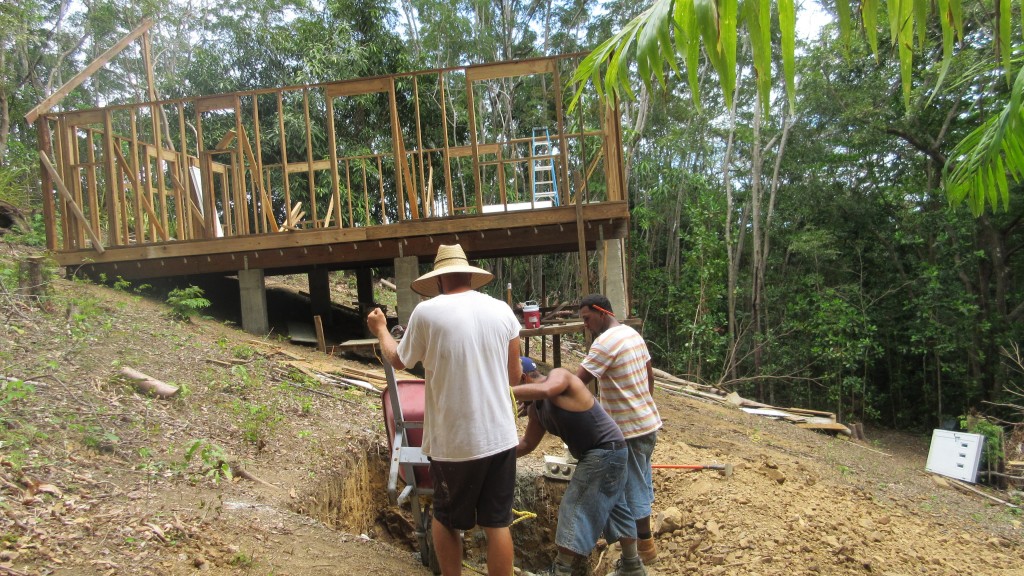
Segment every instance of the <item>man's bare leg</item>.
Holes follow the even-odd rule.
[[[434,549],[443,576],[461,576],[463,550],[459,530],[449,528],[434,518],[431,530]],[[511,574],[511,565],[507,574]]]
[[[487,567],[489,576],[507,576],[513,573],[513,543],[509,527],[500,528],[484,528],[487,539]]]

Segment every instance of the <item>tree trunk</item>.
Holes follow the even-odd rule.
[[[726,150],[722,163],[723,186],[726,193],[725,240],[727,255],[728,274],[727,279],[727,294],[728,342],[729,350],[723,375],[726,379],[734,380],[736,376],[737,324],[736,315],[736,299],[735,294],[738,281],[738,273],[741,250],[741,241],[734,242],[732,237],[734,202],[731,175],[731,166],[734,143],[736,135],[736,109],[739,98],[741,82],[738,73],[733,98],[733,104],[729,112],[729,131]]]
[[[753,348],[754,376],[757,386],[758,401],[765,402],[764,380],[760,377],[762,360],[761,338],[762,328],[760,311],[762,300],[762,292],[760,272],[763,268],[762,261],[763,233],[761,225],[761,204],[762,200],[761,181],[762,176],[761,169],[762,156],[761,141],[761,124],[763,111],[761,105],[761,98],[755,97],[753,105],[753,139],[751,147],[751,211],[752,229],[751,236],[752,252],[751,299],[751,316],[753,324],[752,344]]]

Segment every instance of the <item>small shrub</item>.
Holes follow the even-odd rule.
[[[35,392],[34,386],[21,380],[16,379],[0,381],[0,407],[25,399]]]
[[[262,448],[266,442],[266,438],[283,418],[275,409],[265,404],[253,404],[242,401],[236,401],[235,410],[242,418],[241,427],[244,439],[250,442],[258,448]]]
[[[244,389],[248,389],[257,387],[261,381],[243,365],[236,365],[231,367],[230,373],[241,381],[242,387]]]
[[[5,240],[15,244],[38,247],[44,246],[46,242],[45,229],[45,221],[42,214],[36,213],[31,216],[29,221],[30,227],[27,231],[20,226],[15,226],[9,234],[5,236]]]
[[[1000,426],[976,414],[959,417],[961,428],[971,433],[984,435],[985,439],[982,457],[983,463],[991,470],[997,468],[1000,461],[1004,459],[1005,455],[1003,446],[1004,432]]]
[[[230,465],[226,454],[220,446],[203,439],[198,439],[193,441],[185,453],[184,463],[187,467],[194,458],[198,457],[202,466],[200,475],[209,479],[216,483],[223,479],[231,480],[232,476]]]
[[[247,554],[243,552],[239,551],[234,554],[229,561],[229,565],[237,567],[250,567],[254,561],[251,555]]]
[[[254,357],[256,353],[256,349],[251,346],[245,345],[238,345],[232,348],[232,353],[233,357],[243,360],[248,360]]]
[[[166,302],[171,306],[171,314],[172,318],[183,321],[190,322],[193,317],[199,315],[201,311],[210,306],[211,302],[207,299],[203,297],[203,289],[191,285],[185,288],[171,290],[168,295]]]

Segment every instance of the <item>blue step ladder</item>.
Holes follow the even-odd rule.
[[[548,127],[534,127],[532,135],[531,157],[533,190],[533,203],[546,200],[551,200],[553,206],[559,206],[559,200],[555,162],[559,150],[551,145]]]

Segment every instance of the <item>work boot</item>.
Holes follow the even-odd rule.
[[[616,570],[608,575],[609,576],[648,576],[640,558],[637,557],[628,559],[620,558],[616,561]]]
[[[638,554],[644,565],[650,565],[654,563],[657,557],[657,547],[653,536],[649,538],[637,540],[637,548]]]

